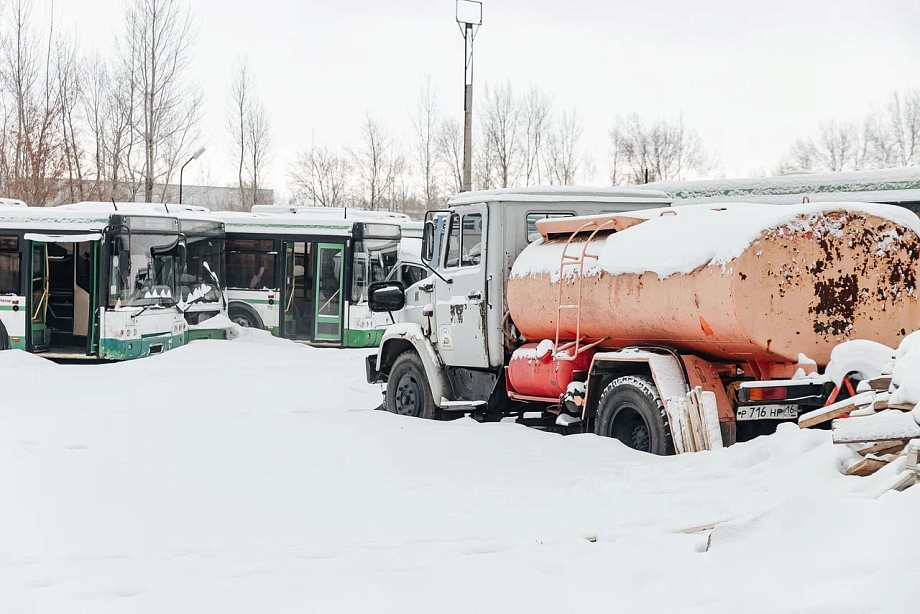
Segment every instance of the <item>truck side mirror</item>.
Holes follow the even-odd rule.
[[[433,220],[428,220],[424,222],[422,242],[422,252],[421,256],[423,261],[428,262],[433,259],[433,250],[435,226]]]
[[[385,281],[371,283],[368,288],[368,302],[369,308],[373,313],[388,312],[393,312],[402,310],[405,305],[405,287],[403,283],[399,281]]]

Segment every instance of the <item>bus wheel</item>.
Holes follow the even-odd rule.
[[[244,328],[256,328],[260,329],[264,328],[261,320],[257,314],[247,306],[235,305],[231,305],[228,310],[229,320]]]
[[[5,350],[11,349],[10,339],[6,329],[2,323],[0,323],[0,351]]]
[[[401,415],[431,419],[435,418],[435,407],[423,365],[421,360],[415,352],[407,351],[400,355],[396,360],[389,374],[386,395],[386,407],[389,412]]]
[[[663,403],[655,385],[645,377],[637,376],[625,376],[613,380],[604,390],[599,398],[595,430],[596,434],[617,439],[629,447],[637,450],[660,455],[672,454],[673,450],[669,425]]]

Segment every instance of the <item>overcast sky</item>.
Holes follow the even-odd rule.
[[[857,119],[896,89],[920,87],[920,0],[743,1],[739,0],[484,0],[483,25],[476,41],[476,86],[509,80],[520,90],[535,82],[554,95],[556,108],[577,107],[585,123],[586,145],[595,153],[600,179],[607,175],[607,131],[617,116],[635,111],[647,118],[683,116],[686,124],[699,130],[708,149],[718,155],[723,172],[730,177],[772,170],[795,137],[811,135],[821,119]],[[409,108],[415,104],[424,75],[431,74],[445,114],[462,115],[462,39],[454,19],[454,0],[258,0],[188,0],[202,25],[195,49],[193,77],[203,86],[207,107],[203,128],[208,154],[187,168],[188,180],[226,184],[235,176],[227,154],[226,103],[228,84],[237,56],[246,55],[274,126],[275,157],[271,177],[274,188],[284,189],[285,170],[297,151],[304,148],[314,133],[318,142],[356,143],[365,112],[386,122],[392,135],[410,138]],[[64,28],[78,28],[83,46],[107,47],[121,22],[124,0],[56,0]]]

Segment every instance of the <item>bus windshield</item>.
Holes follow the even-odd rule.
[[[217,302],[220,297],[217,284],[212,277],[211,272],[222,284],[223,239],[201,236],[187,236],[187,250],[186,267],[180,276],[180,295],[182,300],[186,301],[201,288],[207,286],[210,290],[198,300],[205,302]]]
[[[178,270],[181,245],[179,236],[172,235],[124,233],[114,237],[109,262],[110,277],[108,302],[110,307],[127,306],[172,306],[177,304],[179,292],[178,281]]]
[[[385,280],[394,268],[398,259],[399,241],[395,239],[379,239],[369,238],[355,241],[352,281],[352,291],[351,300],[354,304],[367,302],[367,288],[371,283]]]

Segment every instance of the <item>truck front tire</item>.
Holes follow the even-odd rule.
[[[666,412],[658,391],[652,381],[642,376],[625,376],[613,380],[604,390],[599,398],[595,429],[596,434],[617,439],[629,447],[637,450],[660,455],[673,454],[673,447]]]
[[[386,395],[386,407],[389,412],[401,415],[431,419],[436,418],[436,410],[423,364],[418,355],[412,351],[407,351],[397,357],[389,374]]]

